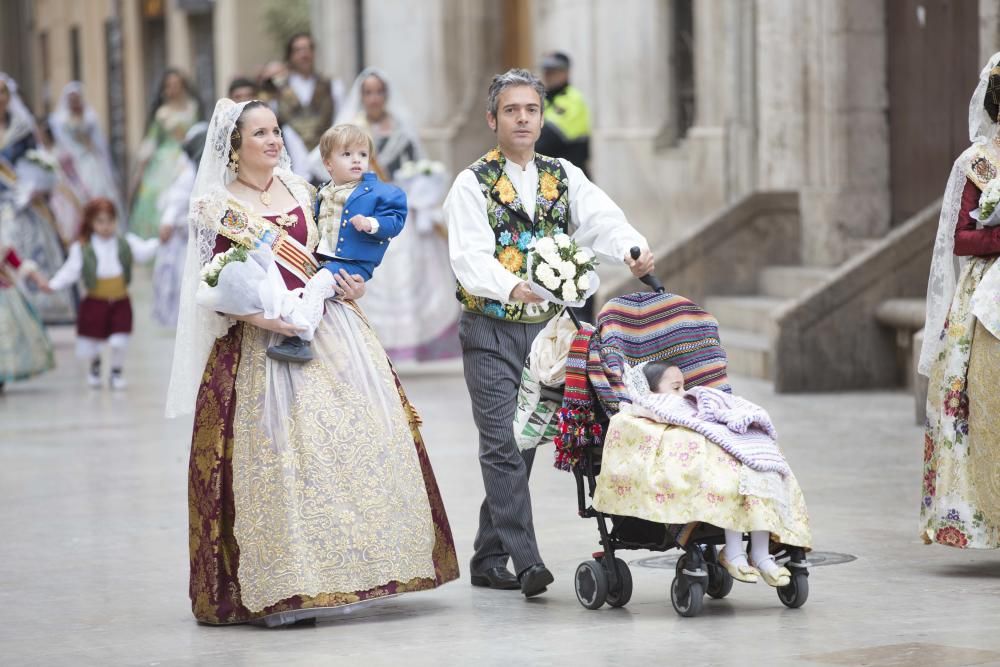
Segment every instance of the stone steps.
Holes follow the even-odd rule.
[[[720,331],[721,342],[727,354],[728,374],[763,379],[769,379],[771,375],[771,362],[772,348],[770,339],[767,335],[738,329],[722,327]]]
[[[775,332],[774,313],[780,309],[789,300],[763,296],[707,296],[704,306],[706,310],[712,314],[718,321],[722,332],[731,329],[772,336]]]
[[[832,273],[832,269],[821,267],[799,266],[771,266],[763,269],[759,276],[759,292],[764,296],[785,299],[793,299],[814,288],[824,283]]]

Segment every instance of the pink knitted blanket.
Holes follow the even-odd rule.
[[[769,416],[764,409],[749,401],[710,387],[693,387],[682,396],[650,393],[633,399],[633,413],[659,422],[688,428],[702,435],[719,446],[749,468],[761,472],[776,472],[784,477],[790,474],[790,468],[775,441],[777,435]]]

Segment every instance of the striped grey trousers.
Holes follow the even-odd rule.
[[[459,323],[459,334],[463,351],[464,373],[472,404],[474,418],[479,434],[479,456],[486,496],[480,509],[479,524],[470,569],[475,575],[493,567],[505,567],[509,556],[517,573],[542,562],[535,539],[528,481],[535,450],[520,452],[514,439],[513,424],[522,369],[532,342],[546,323],[522,324],[464,312]]]

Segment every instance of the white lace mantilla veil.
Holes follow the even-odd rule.
[[[239,118],[248,102],[237,103],[223,97],[217,103],[207,130],[205,144],[192,193],[188,215],[189,231],[182,282],[173,361],[165,412],[168,419],[193,412],[197,393],[206,364],[215,340],[227,333],[233,322],[228,318],[198,306],[195,299],[202,267],[212,260],[219,221],[226,208],[225,203],[232,196],[227,187],[236,177],[229,168],[230,138]],[[289,170],[290,161],[287,153],[283,148],[275,173],[285,181],[295,177]]]
[[[335,124],[349,123],[361,126],[371,133],[362,102],[362,83],[369,77],[374,75],[383,82],[386,92],[386,111],[394,122],[394,129],[391,137],[378,153],[377,157],[380,164],[385,167],[390,164],[412,143],[415,153],[414,160],[424,159],[424,153],[407,108],[399,98],[398,92],[387,74],[381,69],[374,67],[367,67],[357,76],[345,101],[335,119]],[[394,174],[387,174],[388,178],[393,178]]]
[[[95,147],[105,162],[111,167],[112,162],[109,148],[96,113],[94,109],[86,100],[82,83],[78,81],[72,81],[65,85],[61,93],[56,109],[50,116],[49,120],[51,129],[56,141],[65,145],[69,145],[72,139],[66,135],[65,126],[72,120],[72,113],[69,106],[69,96],[74,93],[79,95],[84,104],[83,119],[86,125],[93,130],[91,136],[95,143]]]
[[[8,111],[10,115],[10,123],[4,134],[0,135],[0,147],[21,139],[26,135],[34,133],[36,128],[33,116],[19,95],[16,81],[4,72],[0,72],[0,80],[5,84],[9,94]]]
[[[964,260],[954,257],[954,236],[966,180],[966,170],[972,157],[981,147],[994,141],[1000,133],[1000,124],[994,122],[987,114],[984,103],[990,71],[1000,63],[1000,52],[993,54],[980,74],[979,81],[970,101],[969,114],[969,134],[972,144],[954,163],[944,194],[929,276],[923,342],[917,371],[924,376],[929,376],[933,362],[937,359],[941,344],[940,336],[956,290],[957,273]]]

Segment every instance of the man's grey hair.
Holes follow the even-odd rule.
[[[519,68],[513,68],[502,74],[498,74],[493,77],[490,85],[487,102],[487,111],[496,118],[497,114],[500,93],[507,88],[515,86],[530,86],[538,93],[540,101],[545,99],[545,88],[541,80],[528,70]]]

